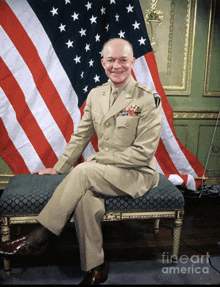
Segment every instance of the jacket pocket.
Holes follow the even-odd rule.
[[[137,116],[118,116],[116,120],[116,132],[115,134],[116,140],[120,142],[120,144],[126,145],[127,146],[131,145],[135,138],[136,134],[139,117]]]

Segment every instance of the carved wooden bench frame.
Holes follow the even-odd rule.
[[[179,210],[155,211],[157,210],[142,212],[131,212],[133,211],[125,212],[106,212],[103,218],[103,221],[119,221],[123,220],[150,219],[154,219],[154,232],[156,235],[159,231],[159,225],[160,219],[167,218],[174,219],[173,234],[173,248],[172,263],[177,263],[178,257],[181,229],[183,221],[184,209],[177,209]],[[1,216],[0,220],[1,242],[10,241],[10,226],[17,224],[17,225],[22,224],[37,224],[37,215],[30,215],[26,216]],[[9,259],[4,258],[4,270],[6,275],[9,276],[11,273],[11,265]],[[74,222],[73,216],[70,220],[70,224]]]

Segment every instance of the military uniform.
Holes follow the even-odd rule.
[[[135,81],[131,76],[126,84],[119,88],[119,95],[113,105],[109,107],[109,101],[111,94],[112,86],[110,82],[93,89],[88,96],[82,119],[61,157],[54,167],[59,173],[67,173],[77,160],[95,133],[97,133],[99,152],[88,157],[87,162],[77,165],[58,186],[48,203],[38,217],[39,222],[55,234],[59,235],[70,216],[74,212],[77,234],[79,242],[81,259],[81,268],[86,271],[104,262],[102,243],[101,220],[105,212],[103,199],[99,198],[100,193],[107,195],[114,196],[129,194],[134,198],[140,197],[152,187],[157,185],[159,177],[156,171],[154,156],[160,138],[162,122],[162,118],[159,95],[155,91]],[[97,163],[88,161],[95,159]]]

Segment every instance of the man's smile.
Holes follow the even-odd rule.
[[[111,73],[117,74],[121,74],[125,71],[112,71]]]

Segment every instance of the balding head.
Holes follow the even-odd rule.
[[[128,41],[124,39],[118,38],[113,38],[104,43],[103,48],[103,53],[104,55],[104,50],[106,46],[109,46],[107,45],[112,43],[110,42],[114,42],[123,43],[127,44],[128,48],[129,46],[132,52],[132,58],[133,56],[133,48],[132,44]]]

